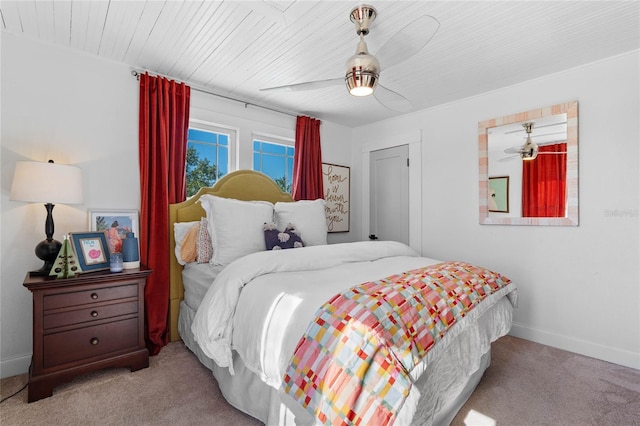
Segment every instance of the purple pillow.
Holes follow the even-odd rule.
[[[274,223],[264,223],[263,227],[265,238],[266,250],[275,250],[295,248],[303,247],[304,245],[295,227],[291,224],[287,225],[284,231],[279,231]]]

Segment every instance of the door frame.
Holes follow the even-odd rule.
[[[420,254],[422,254],[422,164],[421,152],[422,140],[421,129],[417,131],[398,135],[382,140],[369,140],[362,144],[362,234],[362,240],[368,240],[370,224],[370,153],[374,151],[408,144],[409,152],[409,245]]]

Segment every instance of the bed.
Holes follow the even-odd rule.
[[[401,243],[380,241],[326,245],[326,227],[319,233],[318,217],[324,213],[323,201],[294,202],[289,194],[283,193],[271,179],[258,172],[243,170],[229,173],[210,188],[204,188],[186,202],[170,205],[170,340],[181,340],[213,374],[229,404],[269,425],[318,424],[449,424],[476,386],[490,362],[490,343],[509,332],[517,296],[515,285],[498,273],[461,262],[448,262],[422,257]],[[210,232],[202,238],[216,241],[211,248],[201,248],[210,258],[200,261],[180,259],[179,249],[184,250],[188,240],[178,228],[194,233]],[[277,249],[300,238],[306,247],[288,250],[264,250],[270,228],[275,228]],[[418,314],[426,309],[427,301],[413,296],[399,297],[415,288],[431,292],[431,316]],[[258,231],[265,233],[261,249],[246,247]],[[435,291],[456,294],[458,299],[446,307]],[[469,294],[462,294],[457,286],[467,285]],[[285,222],[294,224],[295,230],[286,230]],[[343,363],[343,356],[355,358]],[[383,293],[384,302],[376,298]]]

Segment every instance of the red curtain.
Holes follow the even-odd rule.
[[[139,156],[141,199],[140,228],[140,261],[154,271],[147,280],[145,291],[146,340],[150,353],[155,356],[169,340],[168,325],[169,283],[169,227],[168,205],[186,200],[186,158],[190,97],[190,86],[160,77],[153,77],[146,73],[140,76],[139,143]]]
[[[533,160],[523,161],[523,170],[522,207],[523,217],[564,217],[566,213],[566,143],[552,145],[540,146],[538,156]],[[545,152],[552,152],[557,154],[540,154]]]
[[[312,200],[324,197],[323,193],[322,162],[320,134],[320,129],[321,121],[313,118],[298,115],[296,125],[296,130],[294,160],[293,169],[292,195],[295,200]]]

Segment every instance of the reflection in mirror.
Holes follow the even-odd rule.
[[[480,122],[478,139],[479,147],[480,224],[537,225],[555,225],[578,226],[578,102],[571,102]],[[509,209],[494,209],[496,198],[509,200]],[[498,188],[494,185],[507,177],[508,185]]]

